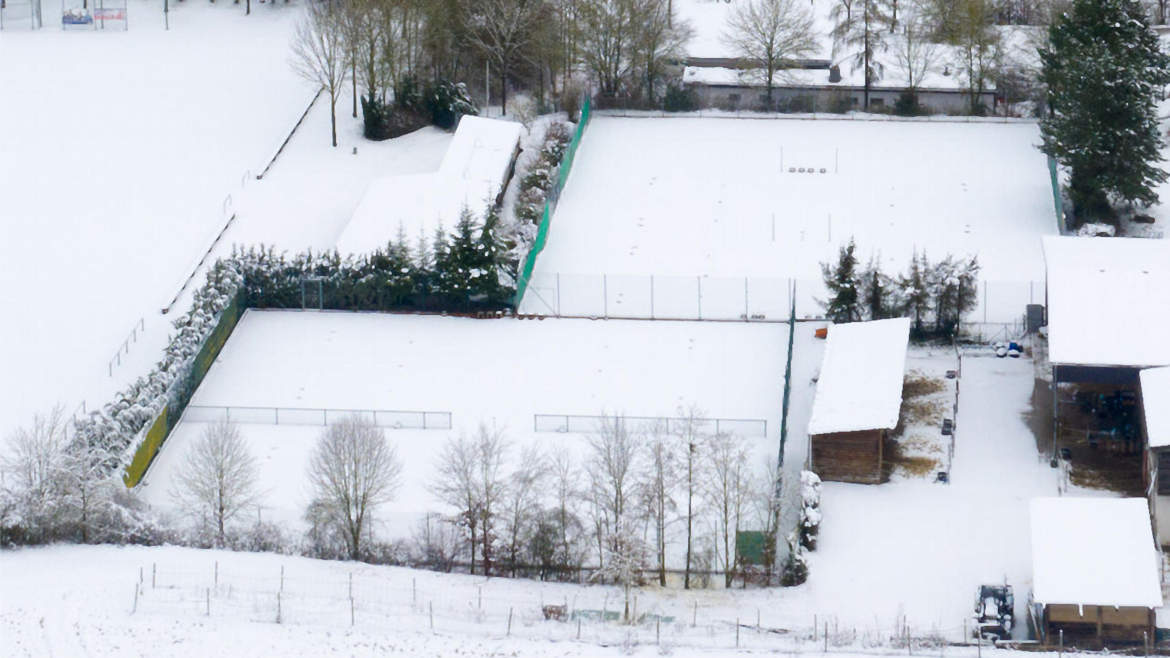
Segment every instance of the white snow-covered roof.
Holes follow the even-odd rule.
[[[465,115],[461,120],[440,166],[439,172],[464,181],[484,183],[498,190],[518,145],[523,129],[522,124],[516,122]]]
[[[810,435],[879,429],[892,429],[897,425],[901,403],[910,322],[908,318],[839,324],[830,328],[808,430]]]
[[[865,81],[862,68],[853,66],[850,61],[840,61],[838,65],[842,78],[838,83],[830,82],[830,69],[780,69],[773,74],[773,86],[779,88],[863,89]],[[688,66],[684,70],[683,83],[719,86],[734,86],[765,87],[766,71],[759,69],[739,69],[723,67]],[[941,64],[928,70],[918,85],[920,92],[966,92],[966,85],[958,70],[951,66]],[[885,63],[882,77],[871,82],[871,90],[904,90],[908,85],[906,71],[892,61]],[[985,93],[994,93],[995,85],[989,82],[985,86]],[[951,46],[938,46],[940,50]]]
[[[1147,369],[1140,372],[1140,382],[1148,443],[1150,447],[1165,447],[1170,446],[1170,368],[1164,367]]]
[[[1157,559],[1146,500],[1141,498],[1060,497],[1032,499],[1031,504],[1031,536],[1034,600],[1043,604],[1069,604],[1158,608],[1163,603]]]
[[[1154,239],[1066,237],[1049,236],[1042,239],[1046,264],[1050,362],[1061,365],[1120,366],[1141,367],[1170,365],[1170,343],[1163,331],[1170,324],[1170,241]]]
[[[421,233],[428,242],[439,225],[448,230],[455,226],[463,209],[468,207],[478,218],[486,206],[494,202],[502,189],[523,130],[522,125],[515,122],[467,116],[462,119],[437,171],[421,174],[384,176],[371,182],[337,242],[337,250],[343,254],[369,252],[383,247],[402,230],[412,244]]]

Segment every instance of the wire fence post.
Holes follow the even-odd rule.
[[[651,320],[655,319],[654,304],[654,275],[650,275],[650,318]]]
[[[697,316],[699,320],[702,320],[702,298],[701,276],[696,276],[697,290]]]
[[[608,319],[608,295],[607,274],[603,274],[603,317]]]
[[[284,587],[284,565],[281,565],[280,570],[280,576],[279,591],[283,593]]]
[[[735,647],[738,649],[740,645],[740,626],[739,619],[737,616],[735,624]]]
[[[509,610],[507,622],[507,628],[506,635],[510,637],[510,631],[512,624],[513,609],[510,606]]]
[[[433,601],[429,601],[429,621],[430,629],[433,633],[434,629]]]
[[[133,605],[132,609],[131,614],[135,614],[138,606],[139,591],[140,587],[140,583],[134,583],[134,596]]]

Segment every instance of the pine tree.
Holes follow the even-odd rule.
[[[855,242],[851,239],[848,245],[840,248],[837,265],[822,264],[822,272],[825,284],[832,296],[824,304],[827,317],[835,323],[844,323],[861,320],[860,300],[858,291],[859,285],[857,270],[858,262],[855,253]]]
[[[441,271],[442,291],[452,302],[470,305],[474,272],[479,264],[477,242],[475,238],[475,230],[474,216],[468,208],[464,207],[455,228],[446,257],[446,261]]]
[[[1170,59],[1160,48],[1158,37],[1150,28],[1145,13],[1137,0],[1075,0],[1071,9],[1049,29],[1049,47],[1040,49],[1050,114],[1041,121],[1043,150],[1071,171],[1069,190],[1076,217],[1082,221],[1111,216],[1110,197],[1150,205],[1157,201],[1156,187],[1167,180],[1168,174],[1159,167],[1163,143],[1159,130],[1155,103],[1162,87],[1170,83]]]
[[[929,312],[930,296],[928,277],[930,266],[925,252],[920,255],[915,251],[912,256],[909,268],[906,274],[899,276],[897,284],[902,302],[901,307],[903,312],[914,320],[914,335],[922,336],[924,330],[923,317]]]
[[[891,290],[888,277],[880,271],[880,259],[872,257],[861,276],[862,303],[870,320],[886,318],[891,307],[889,300]]]
[[[499,223],[499,211],[492,203],[486,211],[483,225],[480,230],[480,234],[475,244],[474,260],[472,264],[471,289],[476,297],[482,296],[488,301],[500,299],[503,295],[499,272],[501,257],[501,247],[496,233]]]

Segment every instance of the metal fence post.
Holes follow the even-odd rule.
[[[750,320],[749,288],[748,278],[745,276],[744,281],[745,312],[744,317],[745,321]]]
[[[561,317],[561,291],[560,274],[559,271],[556,275],[556,313],[557,317]]]
[[[698,319],[702,321],[702,300],[701,279],[701,275],[696,277],[697,289],[697,299]]]
[[[607,275],[603,273],[603,317],[608,319],[608,296]]]
[[[650,317],[652,320],[655,318],[654,305],[654,275],[650,275]]]

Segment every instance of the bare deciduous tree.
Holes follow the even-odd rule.
[[[747,449],[739,435],[719,433],[709,439],[709,471],[707,475],[707,495],[709,503],[716,515],[717,551],[725,577],[725,586],[730,587],[736,573],[736,540],[743,516],[743,508],[750,492],[751,478],[747,463]]]
[[[956,43],[959,47],[959,60],[958,65],[963,74],[967,87],[971,112],[976,115],[982,111],[981,97],[989,81],[993,79],[998,68],[1000,54],[1000,33],[993,24],[994,12],[991,0],[954,0],[956,16]]]
[[[292,42],[292,66],[297,73],[310,82],[318,85],[330,96],[330,113],[332,146],[337,147],[336,105],[343,87],[350,59],[347,54],[345,25],[341,9],[328,2],[310,2],[307,6],[305,15],[297,25]]]
[[[897,43],[896,56],[899,66],[906,75],[908,92],[914,97],[917,105],[917,91],[928,72],[932,70],[937,59],[938,47],[929,38],[929,31],[923,16],[919,14],[904,15],[901,39]]]
[[[501,429],[481,424],[474,438],[463,435],[448,440],[440,454],[436,476],[430,487],[436,496],[457,510],[458,521],[467,531],[469,536],[471,572],[475,573],[477,550],[482,559],[482,570],[485,575],[490,575],[496,537],[495,528],[499,506],[504,495],[506,484],[503,467],[508,445]]]
[[[563,567],[577,566],[583,561],[582,538],[583,530],[578,510],[580,501],[584,494],[580,480],[578,466],[567,451],[555,450],[550,453],[548,461],[552,484],[554,503],[553,513],[557,529],[557,563]]]
[[[529,56],[537,40],[537,31],[543,16],[544,4],[541,0],[480,0],[466,4],[464,18],[466,43],[495,65],[500,79],[501,102],[504,113],[507,108],[507,82],[515,65]]]
[[[314,504],[331,517],[344,534],[350,558],[359,559],[367,537],[370,517],[377,507],[391,500],[400,484],[402,467],[395,448],[386,439],[383,431],[368,420],[356,414],[326,429],[319,439],[310,460],[308,476],[314,492]]]
[[[588,438],[589,453],[586,469],[590,483],[590,495],[599,550],[599,577],[613,577],[624,586],[626,593],[626,619],[629,615],[629,589],[645,561],[645,551],[640,539],[634,531],[633,512],[630,508],[635,492],[635,474],[640,470],[640,453],[637,440],[628,430],[625,419],[620,416],[610,416],[602,414],[599,431]]]
[[[723,38],[724,42],[735,50],[751,69],[762,70],[769,107],[772,103],[774,80],[777,71],[789,63],[814,53],[819,46],[812,10],[801,0],[743,0],[730,10]]]
[[[653,525],[655,565],[658,571],[659,586],[666,586],[666,536],[668,523],[675,513],[676,504],[674,498],[678,477],[679,458],[676,440],[666,432],[666,426],[654,427],[644,445],[644,468],[640,474],[638,486],[641,498]]]
[[[505,496],[507,518],[506,529],[509,557],[512,577],[516,576],[524,545],[532,531],[541,510],[540,503],[540,488],[546,476],[546,466],[543,454],[537,446],[529,446],[522,450],[519,463],[508,478]]]
[[[32,539],[41,542],[54,540],[66,522],[68,489],[66,476],[68,471],[67,455],[66,418],[60,406],[53,408],[48,415],[35,415],[30,426],[17,428],[7,439],[7,449],[3,455],[4,486],[7,491],[5,497],[11,499],[15,514]]]
[[[254,504],[258,496],[256,488],[257,476],[256,464],[236,426],[223,421],[209,426],[188,452],[175,478],[170,495],[185,514],[212,531],[217,546],[225,546],[227,526],[240,512]]]
[[[691,574],[694,557],[694,528],[699,512],[697,500],[701,495],[702,472],[707,441],[700,431],[705,419],[702,411],[693,406],[679,411],[683,419],[674,430],[675,439],[679,442],[684,453],[680,476],[686,501],[685,506],[686,541],[684,583],[684,588],[689,589],[691,585]]]

